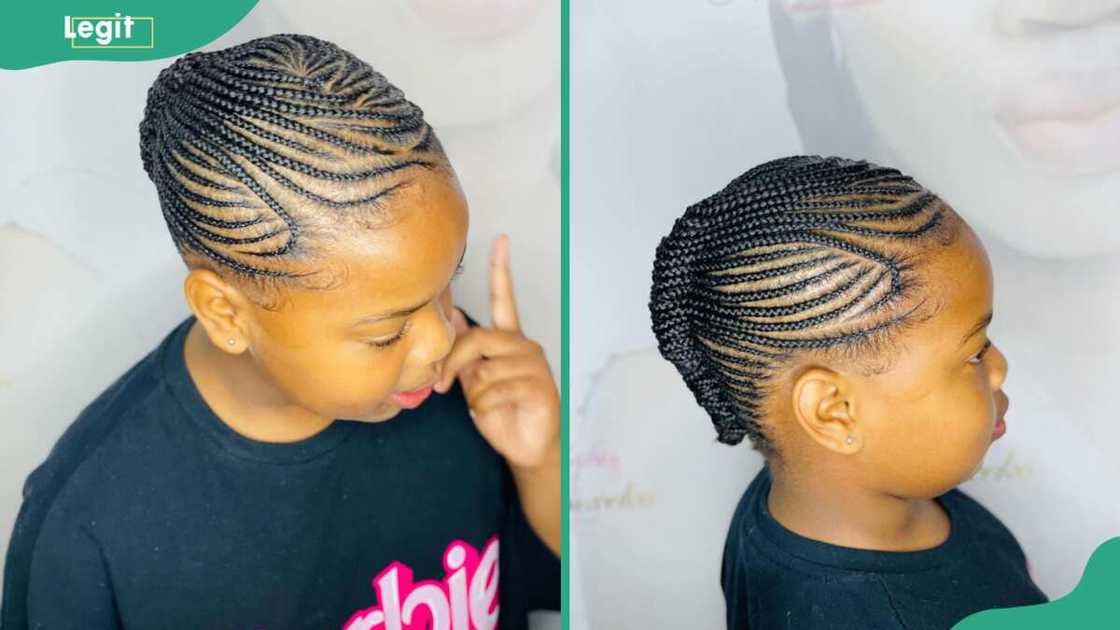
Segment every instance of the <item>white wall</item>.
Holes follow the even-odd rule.
[[[6,549],[25,478],[85,405],[150,349],[188,312],[180,291],[185,269],[176,255],[153,190],[140,165],[137,130],[149,85],[170,59],[137,63],[70,62],[0,74],[0,93],[5,95],[0,127],[3,166],[0,170],[0,558]],[[555,0],[398,0],[356,4],[341,0],[272,2],[265,0],[231,31],[203,50],[220,48],[276,32],[302,32],[333,41],[371,63],[421,106],[442,140],[471,203],[472,217],[465,273],[457,283],[457,301],[480,320],[489,321],[486,259],[491,239],[500,232],[510,233],[517,295],[526,333],[543,342],[558,378],[560,351],[559,61],[559,2]]]
[[[794,31],[776,38],[765,0],[693,0],[672,3],[572,0],[572,532],[573,628],[722,628],[724,611],[718,576],[723,540],[736,501],[762,462],[748,446],[719,446],[708,419],[654,345],[647,307],[653,249],[687,205],[707,196],[753,165],[779,156],[802,153],[841,154],[898,166],[949,201],[982,234],[996,277],[995,319],[990,331],[1010,361],[1008,434],[993,446],[979,475],[961,486],[1004,520],[1025,548],[1039,586],[1053,599],[1073,589],[1094,547],[1120,533],[1120,426],[1111,410],[1120,357],[1120,128],[1120,20],[1096,20],[1120,9],[1119,1],[1021,0],[786,0],[778,7]],[[803,87],[793,108],[786,99],[789,83]],[[785,70],[777,54],[778,44],[787,52]],[[803,144],[797,122],[808,130]]]

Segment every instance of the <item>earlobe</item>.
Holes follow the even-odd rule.
[[[850,385],[842,375],[824,368],[810,368],[797,378],[793,387],[793,410],[799,427],[816,443],[832,451],[845,454],[850,454],[860,449]]]

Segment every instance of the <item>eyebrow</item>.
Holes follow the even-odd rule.
[[[367,316],[360,319],[353,324],[351,328],[357,327],[361,325],[403,317],[411,315],[430,302],[432,298],[430,298],[414,306],[409,307],[391,312]],[[461,266],[466,254],[466,245],[456,266],[457,267]]]
[[[422,303],[411,307],[391,312],[368,316],[361,319],[354,323],[352,327],[356,327],[365,324],[409,316],[417,311],[430,301],[430,299]]]
[[[960,345],[964,345],[967,341],[981,331],[990,324],[993,318],[993,312],[988,312],[979,320],[961,340]]]

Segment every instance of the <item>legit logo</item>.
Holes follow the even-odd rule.
[[[71,48],[154,48],[154,17],[144,17],[122,16],[118,12],[111,17],[64,16],[64,37],[70,41]]]

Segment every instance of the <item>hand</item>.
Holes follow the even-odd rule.
[[[558,391],[541,346],[522,334],[514,298],[509,262],[509,238],[503,235],[495,239],[490,260],[491,327],[469,327],[461,311],[453,309],[452,320],[457,332],[456,341],[444,364],[442,374],[434,389],[440,393],[447,392],[456,377],[460,380],[478,431],[507,461],[514,470],[531,471],[545,467],[560,466],[560,401]]]

